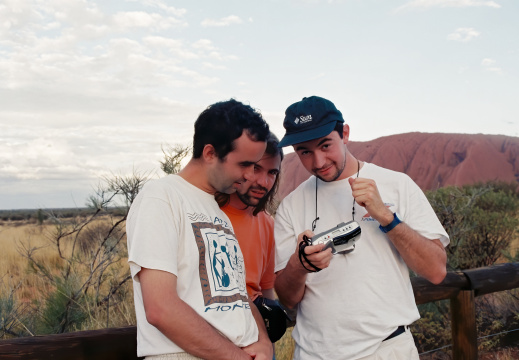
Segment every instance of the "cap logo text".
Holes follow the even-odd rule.
[[[302,124],[312,121],[312,116],[310,115],[306,115],[308,116],[304,116],[296,117],[295,122],[296,125],[297,124],[301,123]]]

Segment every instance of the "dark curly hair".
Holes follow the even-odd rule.
[[[219,159],[223,160],[227,154],[235,149],[235,141],[245,131],[252,140],[257,141],[266,141],[269,134],[269,127],[260,113],[251,107],[233,99],[216,103],[206,108],[198,117],[194,125],[193,150],[193,158],[197,159],[201,157],[205,145],[209,144],[213,146]]]

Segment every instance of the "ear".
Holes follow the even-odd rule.
[[[350,132],[349,126],[348,124],[344,124],[343,127],[343,143],[346,144],[347,144],[349,140],[349,136]]]
[[[211,162],[218,158],[214,146],[210,144],[206,144],[203,149],[202,156],[205,162]]]

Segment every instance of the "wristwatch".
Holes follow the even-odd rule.
[[[399,224],[401,223],[401,221],[398,217],[396,212],[392,215],[394,215],[392,222],[385,226],[379,225],[380,230],[385,233],[389,232],[390,231]]]

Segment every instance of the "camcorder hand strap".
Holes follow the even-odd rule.
[[[310,245],[310,241],[306,235],[303,236],[303,241],[299,243],[299,259],[302,265],[307,271],[312,272],[318,272],[322,270],[322,269],[314,265],[307,257],[305,251],[304,251],[306,247]],[[303,257],[306,262],[306,263],[310,265],[313,269],[309,269],[305,264],[303,260]]]

